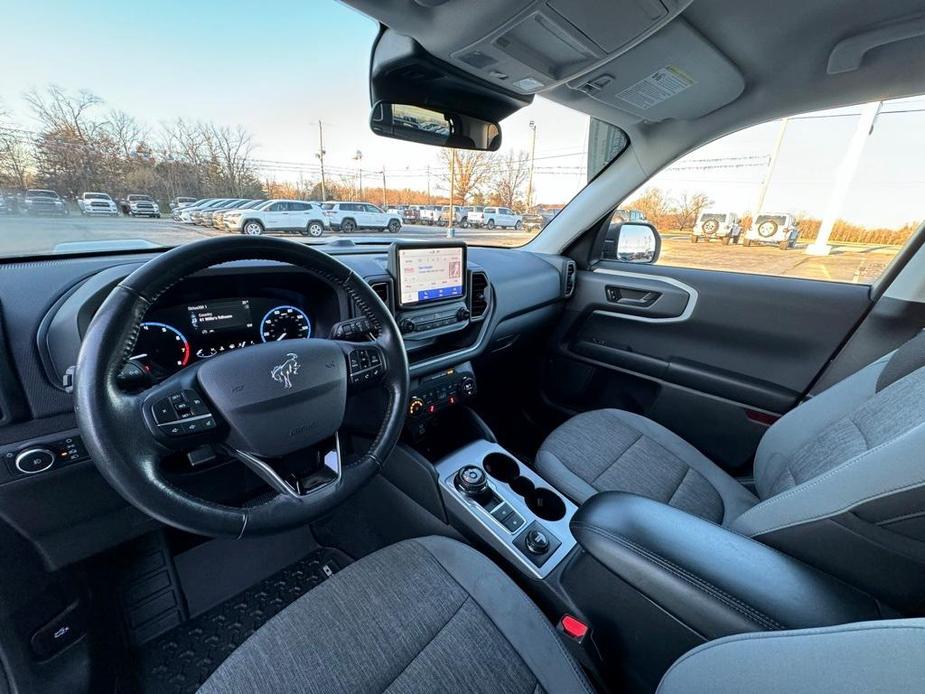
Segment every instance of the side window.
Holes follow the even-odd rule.
[[[614,213],[613,222],[647,221],[658,229],[662,243],[659,265],[864,284],[875,282],[916,231],[924,216],[920,154],[925,150],[925,96],[803,114],[747,128],[699,148],[658,173],[620,205]]]
[[[273,212],[277,212],[286,211],[287,207],[286,203],[282,202],[277,202],[272,205],[269,209],[269,211]]]
[[[309,210],[312,207],[306,203],[298,202],[290,202],[289,205],[291,211],[302,212]]]

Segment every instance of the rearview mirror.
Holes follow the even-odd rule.
[[[659,233],[652,224],[637,222],[618,222],[610,225],[605,237],[601,258],[639,264],[651,264],[657,261],[660,253],[661,241]]]
[[[386,137],[437,146],[486,151],[497,151],[501,144],[500,124],[457,113],[450,113],[414,105],[379,102],[373,107],[370,119],[370,126],[374,133]]]

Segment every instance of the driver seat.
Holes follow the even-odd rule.
[[[544,615],[500,569],[477,551],[456,541],[441,537],[426,537],[397,543],[356,561],[276,615],[228,657],[199,690],[201,694],[252,694],[256,692],[404,692],[409,693],[458,692],[538,694],[542,692],[593,692],[591,686]]]

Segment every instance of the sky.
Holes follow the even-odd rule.
[[[377,29],[373,21],[332,0],[274,0],[271,13],[265,4],[228,0],[161,0],[157,4],[114,0],[43,0],[41,12],[30,1],[6,0],[3,15],[7,31],[0,46],[0,65],[9,66],[0,80],[0,99],[26,128],[36,127],[22,101],[24,91],[54,83],[69,89],[88,89],[104,99],[106,108],[124,110],[153,128],[179,117],[244,127],[254,134],[260,176],[280,180],[317,179],[318,121],[322,121],[328,170],[356,171],[356,150],[361,151],[366,185],[379,185],[384,167],[389,187],[427,188],[427,166],[438,169],[436,149],[377,137],[368,130],[368,55]],[[865,224],[897,225],[923,217],[919,207],[925,191],[925,173],[920,172],[920,155],[925,149],[925,112],[882,115],[869,142],[843,216]],[[503,151],[530,149],[529,121],[536,122],[536,201],[549,204],[566,202],[584,186],[588,116],[539,98],[534,104],[502,122]],[[765,206],[818,214],[825,206],[838,160],[853,132],[855,117],[791,120]],[[767,167],[667,170],[653,182],[675,193],[705,191],[718,206],[741,212],[750,210]],[[767,159],[779,126],[773,122],[716,142],[689,158],[753,155]],[[911,104],[925,110],[925,99]]]

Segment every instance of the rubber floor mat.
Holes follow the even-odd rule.
[[[184,693],[195,692],[229,655],[263,624],[307,592],[351,562],[344,553],[323,547],[227,601],[188,621],[141,647],[136,653],[136,670],[142,691],[146,694]]]

